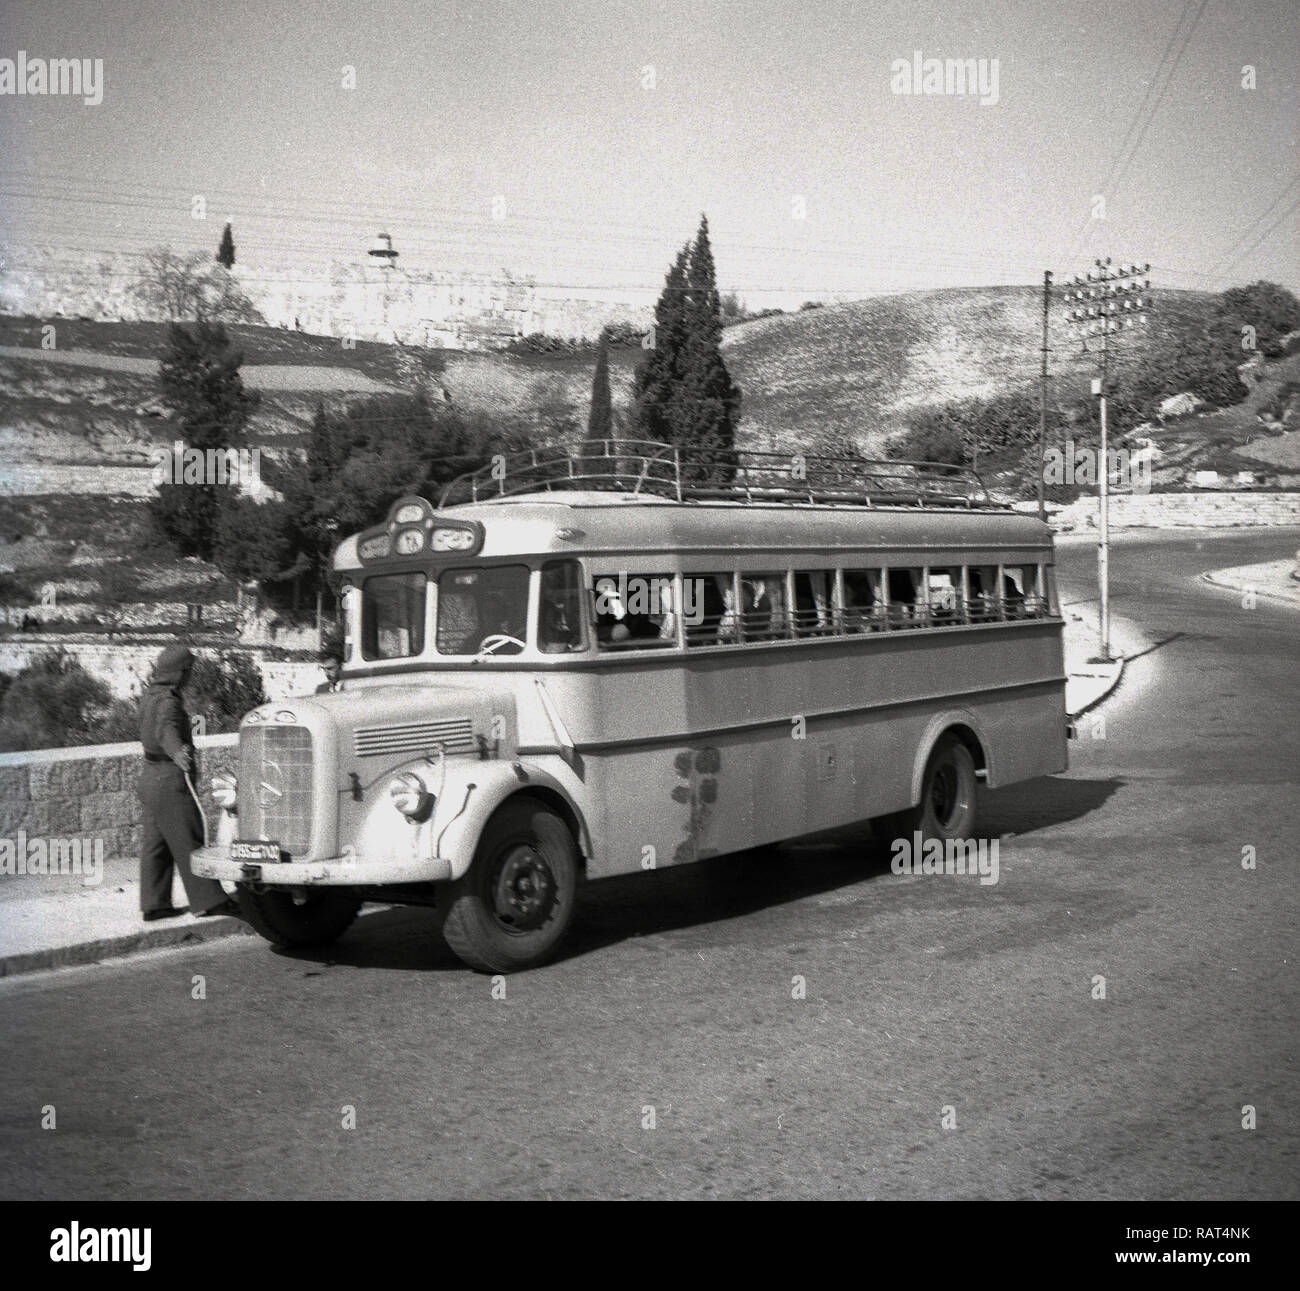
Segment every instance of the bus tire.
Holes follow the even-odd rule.
[[[443,935],[450,948],[467,965],[481,972],[510,972],[539,966],[552,956],[569,928],[576,904],[579,870],[578,846],[565,822],[553,810],[528,795],[517,796],[504,803],[487,822],[468,873],[452,884]]]
[[[968,748],[953,734],[944,734],[936,743],[928,759],[922,780],[921,799],[914,807],[878,818],[877,825],[886,841],[903,838],[910,841],[918,830],[925,839],[966,839],[974,831],[976,816],[976,778],[974,760]]]
[[[297,949],[326,945],[336,940],[355,920],[363,902],[350,896],[317,890],[299,894],[285,891],[264,890],[259,892],[241,883],[235,895],[246,921],[266,940],[279,947]]]

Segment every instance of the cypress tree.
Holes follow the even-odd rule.
[[[228,270],[232,269],[235,263],[235,252],[231,224],[226,222],[215,259]]]
[[[731,478],[730,465],[734,462],[735,428],[739,416],[741,392],[732,379],[721,354],[722,312],[706,217],[702,217],[690,255],[687,279],[686,316],[688,341],[682,368],[682,442],[699,453],[703,476],[717,483]]]
[[[245,390],[239,371],[243,355],[233,347],[222,324],[198,323],[193,330],[174,324],[170,326],[168,349],[161,362],[159,377],[162,400],[173,412],[183,446],[206,454],[208,450],[238,449],[246,445],[245,426],[260,400],[256,393]],[[209,480],[205,468],[202,481],[162,483],[150,503],[150,511],[157,524],[183,555],[212,560],[221,512],[237,495],[234,486]]]
[[[634,420],[639,437],[675,445],[688,452],[692,465],[682,473],[689,483],[720,483],[733,477],[735,427],[739,417],[741,393],[731,377],[721,354],[722,312],[706,218],[702,217],[694,242],[685,244],[668,274],[656,311],[654,347],[637,372]]]
[[[687,328],[685,307],[689,247],[688,243],[681,250],[666,276],[665,285],[655,309],[655,321],[651,335],[649,353],[636,372],[634,423],[638,438],[662,443],[681,444],[678,428],[681,420],[680,393]]]

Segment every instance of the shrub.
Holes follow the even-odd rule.
[[[1038,397],[1035,391],[1020,390],[988,399],[972,399],[920,409],[910,416],[908,430],[888,446],[891,458],[964,465],[970,461],[973,450],[979,454],[997,453],[1036,442],[1039,422]]]
[[[228,655],[211,658],[205,653],[197,654],[186,693],[187,704],[192,715],[203,716],[207,734],[216,734],[235,731],[244,715],[267,700],[259,667],[246,653],[232,652]]]
[[[1221,296],[1221,310],[1230,320],[1254,327],[1257,348],[1267,357],[1279,357],[1283,352],[1282,337],[1300,327],[1300,300],[1291,292],[1275,283],[1261,280],[1248,285],[1227,290]]]
[[[93,743],[99,738],[100,723],[112,704],[112,697],[106,685],[88,673],[73,656],[62,650],[55,650],[40,656],[11,680],[0,700],[0,751],[13,751]]]

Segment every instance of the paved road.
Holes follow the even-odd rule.
[[[439,946],[431,912],[379,913],[326,956],[277,955],[253,938],[0,984],[6,1078],[0,1091],[0,1192],[7,1197],[818,1197],[1247,1198],[1300,1196],[1300,1108],[1297,1097],[1296,613],[1282,605],[1243,610],[1237,597],[1196,582],[1199,570],[1286,555],[1300,533],[1162,537],[1121,542],[1113,560],[1118,612],[1143,619],[1160,645],[1132,665],[1100,728],[1085,727],[1068,775],[988,795],[985,825],[1001,836],[1001,882],[894,876],[868,838],[609,882],[595,892],[571,956],[546,970],[509,978],[503,1000]],[[1089,572],[1092,548],[1064,547],[1060,558],[1067,577]],[[54,1105],[57,1129],[39,1129],[44,1105]],[[1243,1106],[1256,1108],[1257,1129],[1242,1129]]]

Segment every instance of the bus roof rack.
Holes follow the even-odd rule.
[[[971,468],[944,464],[714,448],[685,449],[651,441],[604,438],[568,446],[542,447],[495,458],[492,464],[457,477],[443,489],[439,506],[486,502],[522,494],[582,490],[613,491],[659,497],[682,502],[776,503],[780,504],[1005,509],[1005,505],[991,499],[978,474]]]

